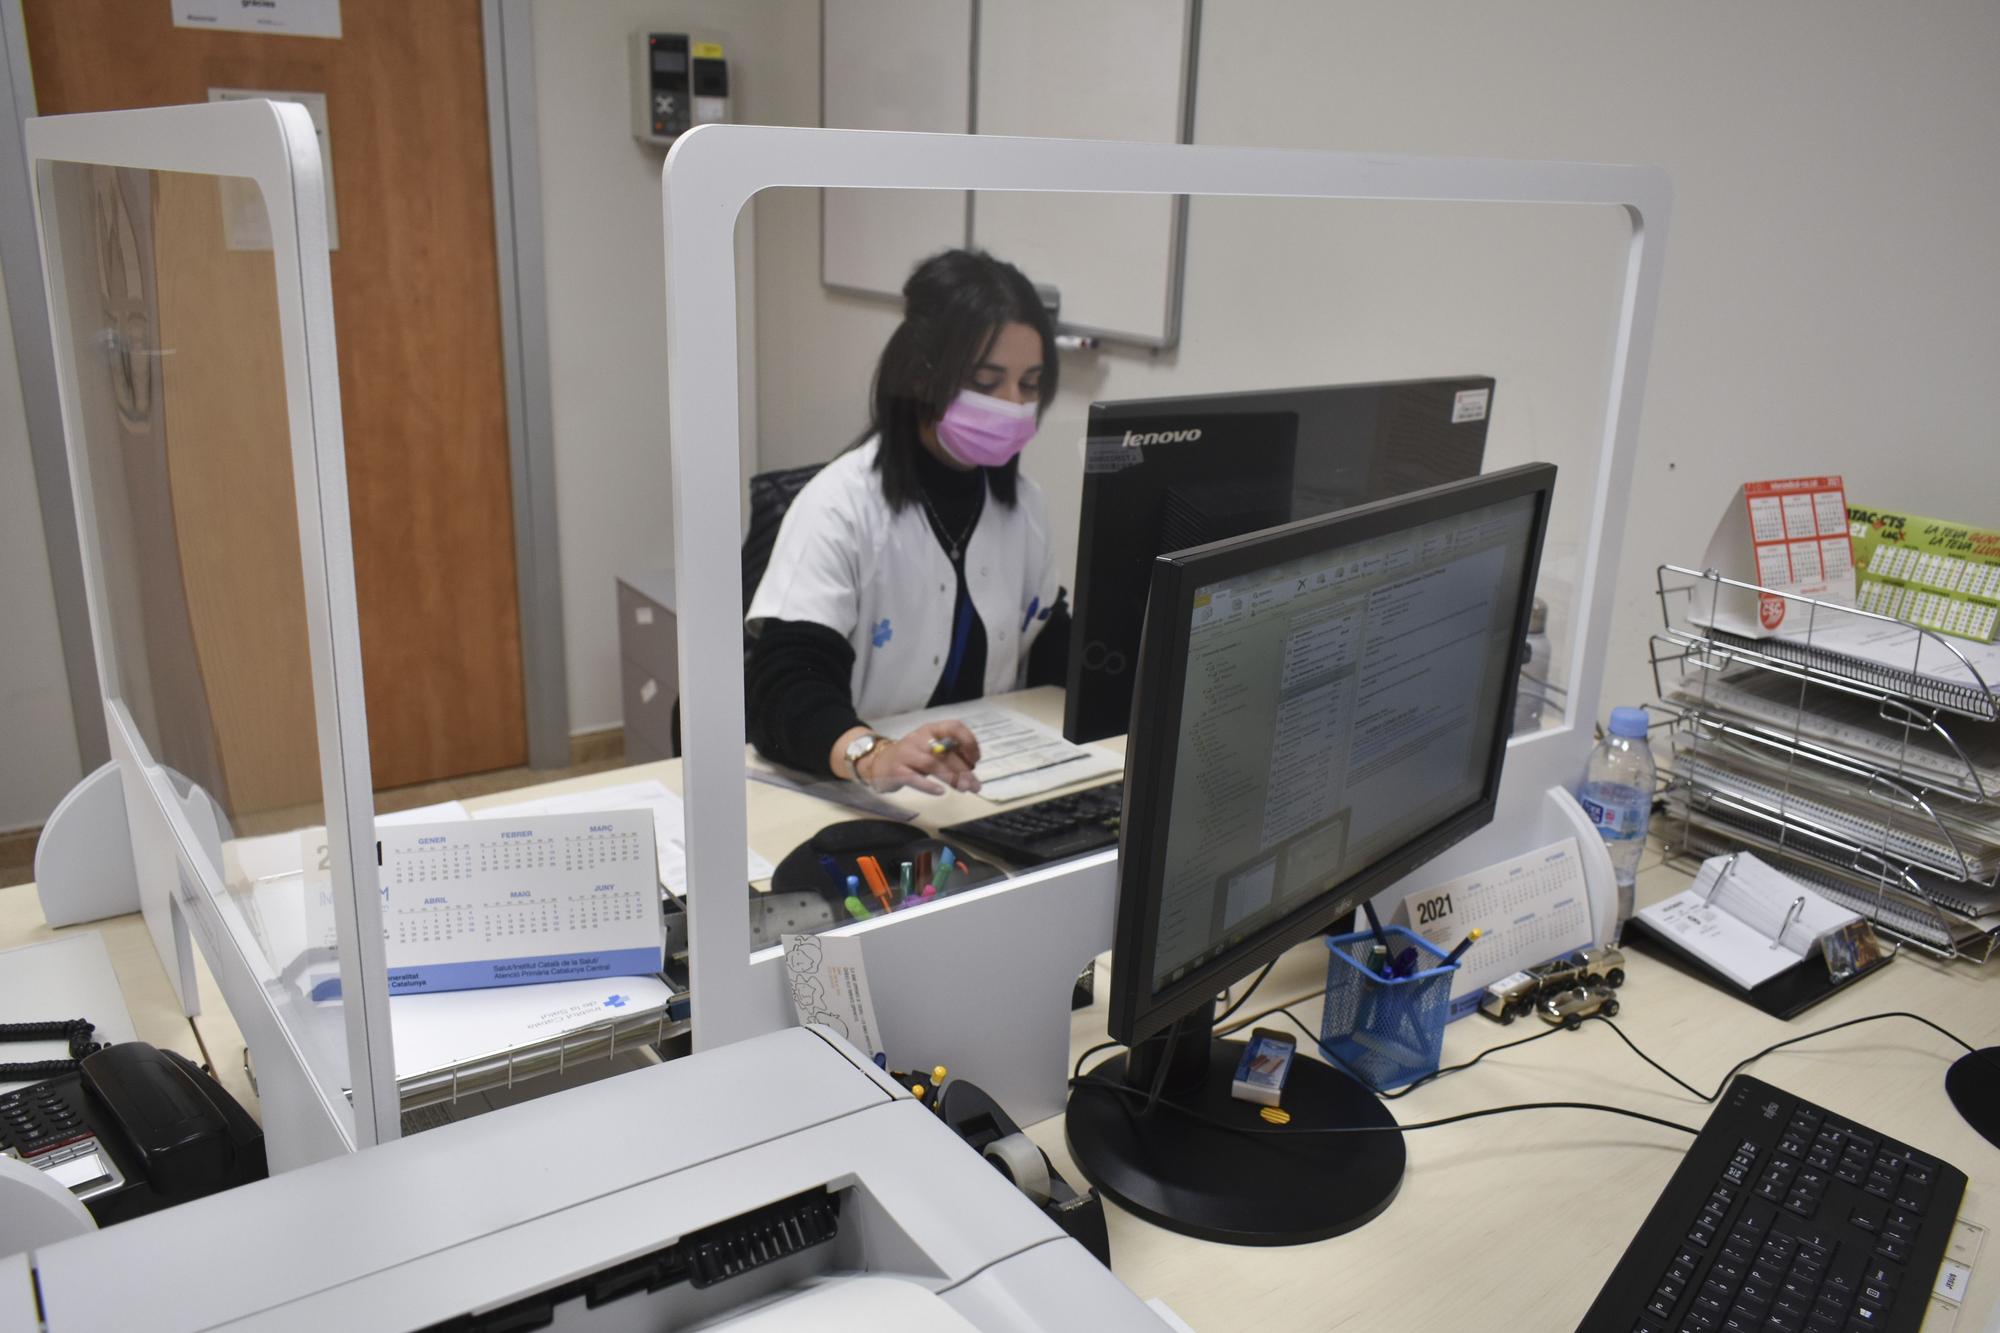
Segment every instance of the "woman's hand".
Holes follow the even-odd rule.
[[[957,720],[943,720],[922,725],[899,739],[875,747],[858,763],[858,777],[870,788],[884,793],[906,786],[930,795],[942,795],[948,790],[976,793],[981,785],[972,771],[979,759],[978,742],[969,728]]]

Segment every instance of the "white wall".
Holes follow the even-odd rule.
[[[617,726],[621,712],[614,590],[615,575],[672,565],[671,485],[668,465],[664,285],[659,191],[663,153],[632,138],[628,38],[635,31],[686,31],[725,42],[736,119],[774,123],[817,123],[817,6],[800,0],[594,0],[587,5],[544,0],[533,7],[558,514],[571,730]],[[746,284],[742,316],[746,350],[756,333],[754,288]],[[744,405],[746,432],[753,441],[757,400],[750,380]]]
[[[1474,7],[1438,0],[1383,4],[1318,0],[1205,0],[1195,134],[1204,143],[1658,163],[1674,176],[1676,203],[1604,695],[1605,705],[1648,697],[1645,638],[1658,616],[1650,591],[1656,562],[1698,562],[1708,531],[1738,480],[1826,471],[1845,473],[1851,496],[1969,521],[2000,522],[2000,456],[1990,423],[1989,368],[2000,359],[2000,267],[1991,260],[1990,219],[2000,207],[2000,163],[1990,145],[2000,115],[2000,9],[1972,0],[1895,10],[1856,0],[1772,0],[1751,8],[1710,0],[1671,6],[1606,6],[1571,0]],[[1184,345],[1166,358],[1117,353],[1065,359],[1065,389],[1029,461],[1050,492],[1059,533],[1074,510],[1074,445],[1088,398],[1481,370],[1501,380],[1488,461],[1574,457],[1596,428],[1610,281],[1618,230],[1609,220],[1496,218],[1484,242],[1393,208],[1369,217],[1278,216],[1269,204],[1197,201],[1189,226]],[[895,317],[887,307],[818,290],[816,212],[803,197],[759,212],[760,415],[764,466],[828,455],[860,424],[869,367]]]
[[[52,588],[4,287],[0,283],[0,832],[39,825],[80,776],[80,765],[56,619]]]

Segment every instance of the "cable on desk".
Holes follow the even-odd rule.
[[[1215,1018],[1213,1025],[1218,1027],[1247,1002],[1273,970],[1278,960],[1274,959],[1258,972],[1245,991]],[[1073,1067],[1072,1078],[1081,1077],[1084,1062],[1096,1053],[1117,1048],[1124,1044],[1116,1041],[1105,1041],[1089,1048],[1079,1055]],[[1237,1026],[1214,1033],[1219,1036],[1238,1030]],[[1294,1000],[1287,1003],[1298,1003],[1302,1001]],[[1264,1017],[1268,1014],[1261,1014],[1255,1017]]]
[[[1541,1040],[1569,1029],[1559,1026],[1552,1026],[1530,1036],[1484,1050],[1469,1060],[1456,1065],[1438,1068],[1395,1091],[1378,1089],[1345,1070],[1372,1093],[1385,1100],[1393,1100],[1405,1096],[1430,1082],[1447,1075],[1473,1067],[1488,1055]],[[1313,1040],[1323,1054],[1332,1062],[1335,1058],[1318,1036],[1289,1009],[1280,1009],[1279,1012]]]
[[[1082,1078],[1083,1063],[1096,1053],[1120,1047],[1122,1043],[1115,1041],[1106,1041],[1097,1044],[1087,1049],[1078,1056],[1073,1068],[1072,1081]]]
[[[38,1083],[76,1072],[79,1067],[79,1061],[66,1059],[44,1061],[0,1063],[0,1083]]]
[[[1684,1124],[1624,1108],[1594,1103],[1563,1101],[1524,1103],[1478,1109],[1429,1121],[1383,1126],[1268,1127],[1233,1124],[1161,1097],[1155,1104],[1196,1120],[1230,1131],[1250,1135],[1345,1134],[1407,1132],[1440,1127],[1489,1116],[1537,1110],[1589,1110],[1640,1120],[1698,1137],[1700,1131]],[[1111,1089],[1128,1096],[1148,1098],[1147,1092],[1108,1078],[1087,1075],[1071,1079],[1072,1084],[1091,1084]]]
[[[2000,1062],[1982,1054],[1969,1043],[1929,1019],[1907,1011],[1888,1011],[1852,1019],[1775,1043],[1741,1060],[1725,1074],[1714,1092],[1706,1094],[1673,1073],[1644,1052],[1609,1018],[1601,1014],[1592,1015],[1594,1020],[1603,1022],[1643,1061],[1665,1077],[1704,1103],[1711,1103],[1717,1100],[1735,1075],[1756,1061],[1783,1048],[1859,1024],[1891,1018],[1907,1018],[1930,1028],[1959,1046],[2000,1068]]]
[[[1300,1004],[1323,995],[1326,989],[1322,987],[1311,992],[1293,997],[1249,1017],[1238,1020],[1226,1028],[1221,1028],[1216,1031],[1215,1036],[1227,1036],[1251,1026],[1261,1020],[1283,1012],[1290,1006]]]
[[[1218,1026],[1227,1020],[1248,1001],[1276,966],[1278,959],[1272,959],[1255,977],[1244,992],[1215,1018],[1212,1026]]]

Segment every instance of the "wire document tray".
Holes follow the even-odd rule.
[[[2000,649],[1958,642],[1889,617],[1667,564],[1656,571],[1663,626],[1648,642],[1656,695],[1669,727],[1670,758],[1664,769],[1667,854],[1683,862],[1748,847],[1864,915],[1885,933],[1937,956],[1985,962],[2000,945],[2000,703],[1988,681],[2000,680]],[[1725,588],[1791,603],[1777,620],[1803,628],[1763,637],[1720,612]]]

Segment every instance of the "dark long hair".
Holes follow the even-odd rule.
[[[1053,325],[1033,285],[1019,269],[982,251],[953,249],[921,262],[904,285],[905,317],[883,348],[872,383],[870,433],[880,439],[875,465],[893,513],[919,499],[918,457],[925,449],[919,431],[925,424],[935,424],[987,355],[1005,324],[1020,323],[1035,329],[1041,342],[1043,360],[1036,415],[1044,411],[1056,392],[1058,367]],[[1009,508],[1016,502],[1019,457],[985,472],[992,495]]]

